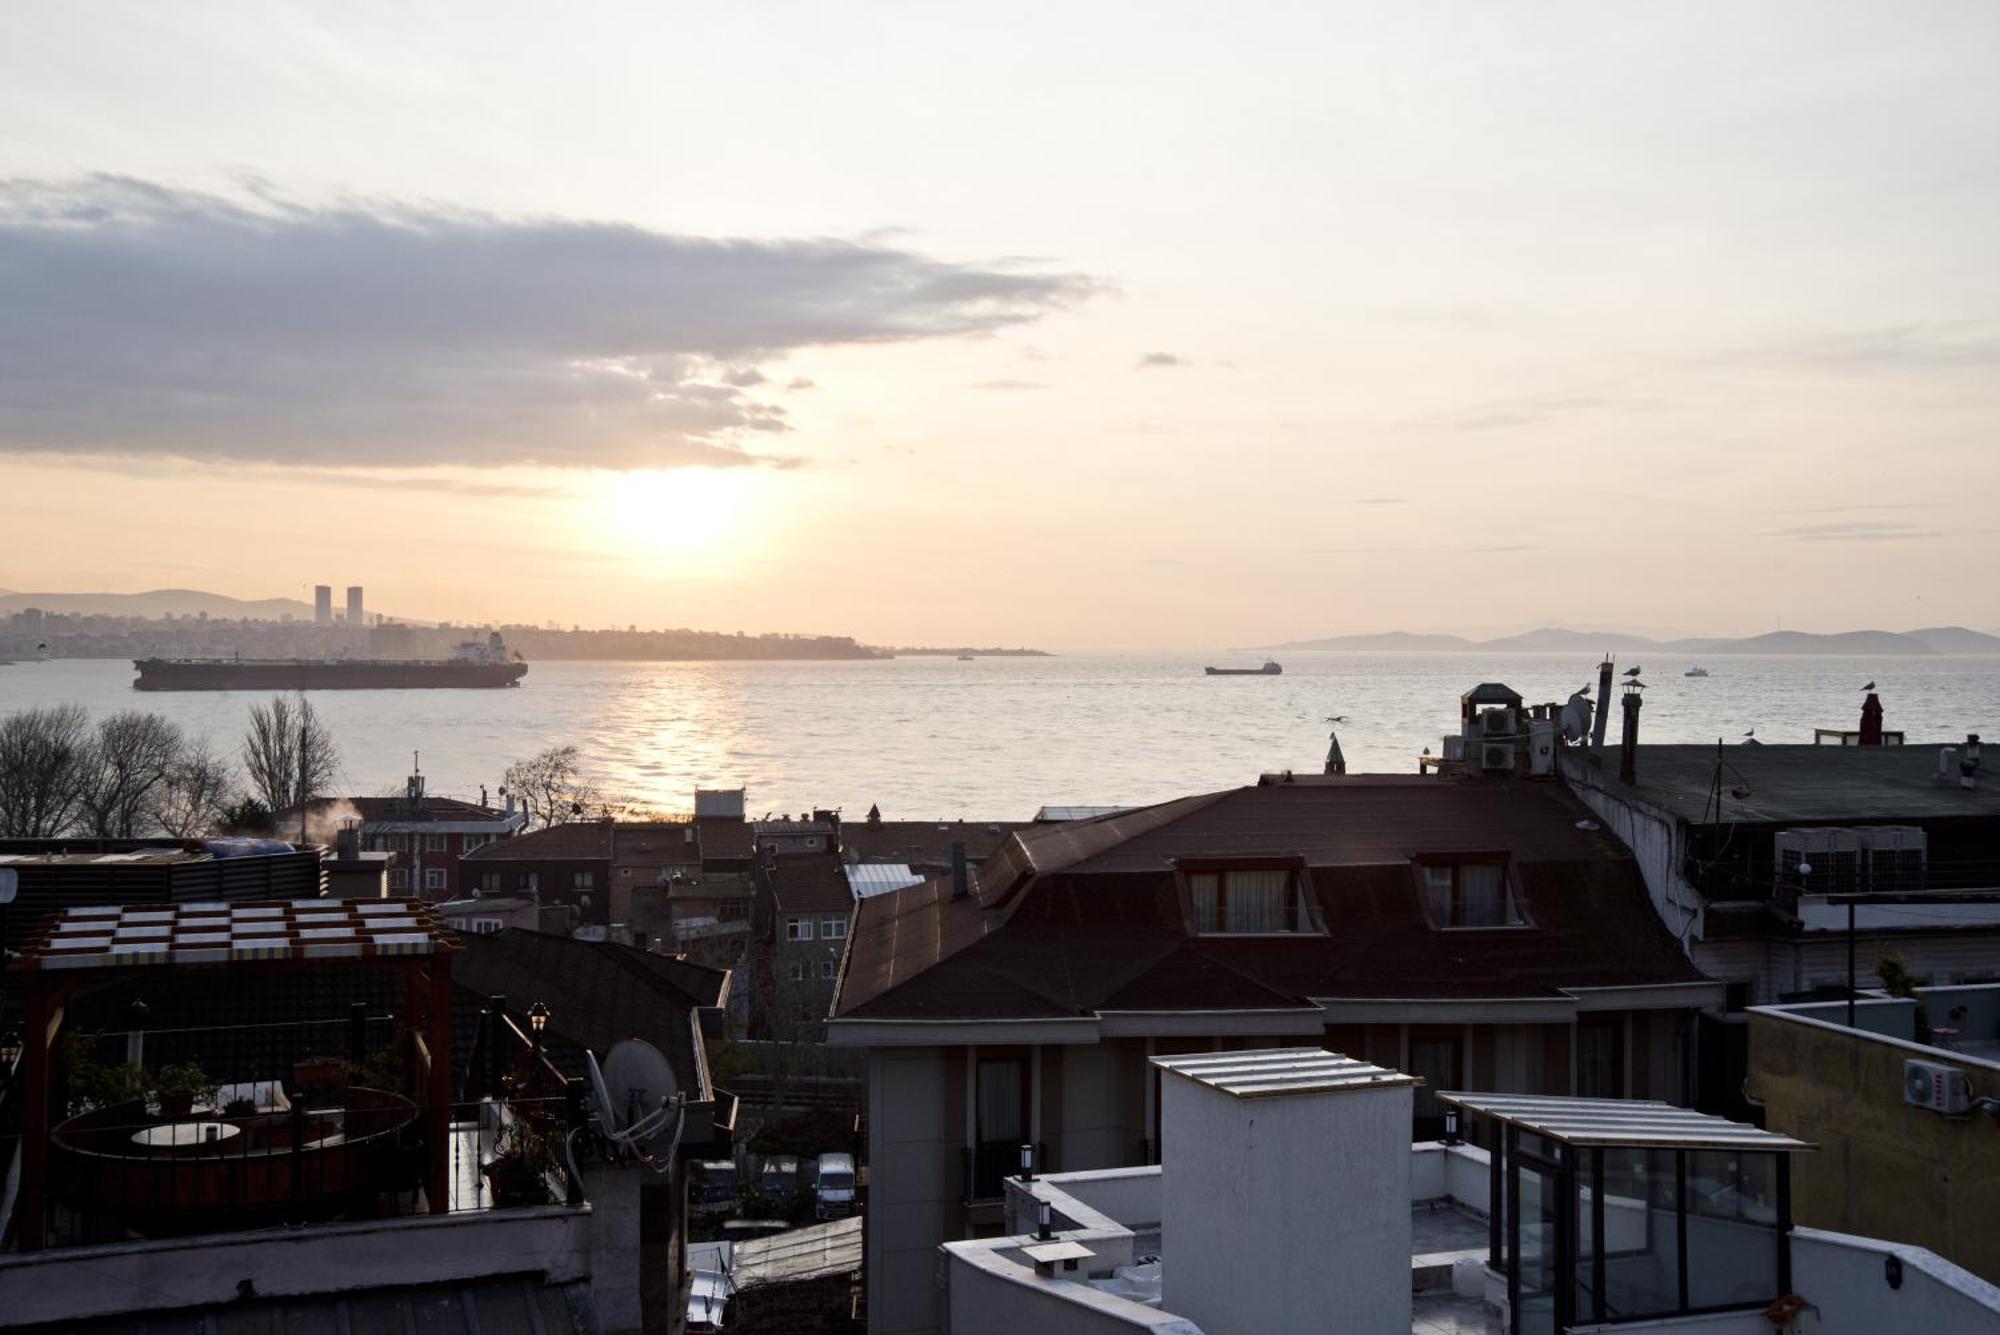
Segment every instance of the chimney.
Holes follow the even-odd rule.
[[[952,898],[956,900],[966,898],[969,894],[969,878],[965,843],[961,841],[955,841],[951,847],[952,873]]]
[[[1592,748],[1601,753],[1607,731],[1613,680],[1614,662],[1608,654],[1600,664],[1596,700],[1596,714],[1592,738]]]
[[[1861,715],[1858,744],[1864,746],[1883,746],[1883,707],[1876,692],[1869,691],[1864,701]]]
[[[351,821],[343,823],[337,830],[335,837],[335,855],[337,860],[350,861],[357,859],[359,850],[359,830],[357,824]]]
[[[1343,775],[1347,772],[1344,756],[1338,740],[1337,733],[1330,731],[1329,738],[1329,749],[1326,760],[1324,772],[1329,775]]]
[[[1642,700],[1639,690],[1629,688],[1624,694],[1621,702],[1623,711],[1619,779],[1622,784],[1631,785],[1636,782],[1636,750],[1638,738],[1638,722]]]
[[[1960,755],[1960,784],[1963,789],[1976,789],[1981,767],[1981,747],[1979,734],[1969,733]]]

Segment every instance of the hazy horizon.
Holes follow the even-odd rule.
[[[2000,631],[2000,527],[1990,518],[2000,440],[2000,8],[1796,0],[1762,6],[1468,8],[1442,5],[871,7],[853,12],[785,2],[699,13],[617,3],[578,13],[442,4],[415,11],[274,3],[250,22],[211,8],[110,3],[0,13],[0,488],[9,522],[0,586],[30,592],[189,587],[255,599],[359,582],[375,607],[409,617],[843,633],[869,642],[1142,649],[1253,645],[1395,629],[1492,637],[1550,624],[1666,637],[1957,626]]]

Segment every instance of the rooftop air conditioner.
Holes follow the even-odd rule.
[[[1480,769],[1485,770],[1510,770],[1514,768],[1515,758],[1515,749],[1512,745],[1488,743],[1480,746]]]
[[[1466,758],[1466,741],[1463,737],[1445,736],[1443,740],[1443,757],[1446,761],[1463,762]]]
[[[1907,1104],[1921,1107],[1946,1115],[1961,1115],[1970,1112],[1972,1100],[1969,1080],[1965,1072],[1953,1066],[1923,1060],[1911,1059],[1905,1062],[1905,1100]]]
[[[1513,710],[1504,708],[1482,710],[1480,717],[1481,731],[1487,737],[1512,735],[1516,730]]]
[[[1903,826],[1876,826],[1857,829],[1864,855],[1868,890],[1879,893],[1918,891],[1924,888],[1927,845],[1926,833],[1921,827]]]

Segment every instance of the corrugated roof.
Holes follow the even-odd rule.
[[[1249,1099],[1324,1092],[1337,1092],[1421,1084],[1419,1078],[1314,1047],[1237,1051],[1192,1056],[1152,1058],[1154,1066],[1238,1098]]]
[[[855,1216],[832,1222],[790,1230],[764,1238],[737,1242],[730,1258],[731,1276],[738,1290],[756,1284],[783,1283],[857,1272],[863,1265],[863,1218]]]
[[[167,905],[74,906],[51,918],[25,945],[11,968],[46,971],[143,966],[215,964],[288,959],[312,961],[432,954],[452,948],[452,941],[431,904],[408,898],[373,901],[305,900],[274,902],[195,902]]]
[[[855,897],[860,899],[921,884],[929,878],[917,874],[906,864],[894,863],[862,863],[845,865],[844,872]]]
[[[1033,819],[1037,823],[1058,823],[1094,819],[1098,817],[1117,814],[1132,808],[1127,806],[1105,805],[1046,805],[1038,809]]]
[[[1658,1101],[1450,1092],[1439,1092],[1438,1100],[1567,1145],[1790,1151],[1815,1149],[1813,1144],[1782,1134]]]

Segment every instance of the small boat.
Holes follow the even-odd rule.
[[[1684,673],[1684,677],[1693,678],[1706,678],[1711,675],[1704,667],[1696,666],[1691,668]]]
[[[1283,670],[1280,664],[1272,660],[1267,660],[1260,668],[1222,668],[1211,666],[1204,669],[1206,675],[1212,676],[1254,675],[1265,676],[1280,675]]]
[[[974,661],[975,656],[970,654],[960,654],[956,656],[958,662],[969,662]]]

